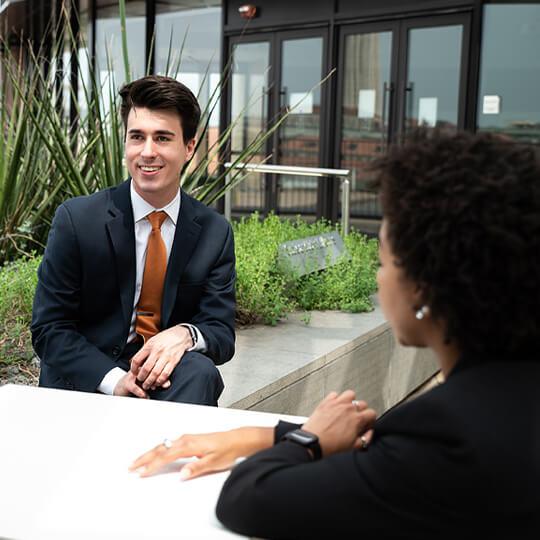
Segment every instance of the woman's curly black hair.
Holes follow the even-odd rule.
[[[374,164],[377,175],[374,185],[379,189],[384,218],[387,222],[387,237],[393,253],[408,278],[422,286],[424,304],[430,305],[432,315],[445,324],[447,340],[456,342],[462,353],[472,354],[480,360],[505,357],[509,360],[540,358],[540,162],[533,149],[492,135],[463,132],[455,135],[420,130],[408,137],[404,144],[392,148],[386,156]]]

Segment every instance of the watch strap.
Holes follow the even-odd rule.
[[[197,333],[196,332],[192,326],[188,324],[180,324],[180,326],[185,327],[189,332],[192,340],[193,346],[194,347],[195,347],[198,341]]]
[[[318,460],[322,458],[322,450],[317,436],[312,433],[302,429],[295,429],[284,434],[281,440],[287,440],[293,442],[311,450],[313,454],[313,460]]]

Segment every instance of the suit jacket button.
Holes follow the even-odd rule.
[[[115,346],[112,351],[113,356],[119,356],[121,351],[120,347],[119,346]]]

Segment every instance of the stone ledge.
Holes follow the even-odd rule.
[[[308,415],[327,393],[333,390],[340,392],[348,388],[355,390],[359,398],[364,399],[380,414],[408,396],[439,370],[434,357],[429,351],[401,347],[395,341],[375,297],[376,306],[372,312],[356,314],[335,311],[313,312],[309,326],[302,321],[302,314],[294,314],[274,327],[259,325],[237,331],[237,352],[232,360],[219,368],[225,382],[225,389],[219,402],[220,406],[285,414]]]

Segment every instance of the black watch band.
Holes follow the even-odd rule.
[[[189,332],[192,340],[193,346],[194,348],[197,343],[198,340],[196,331],[194,329],[191,325],[185,324],[180,324],[180,326],[182,326],[186,328]]]
[[[311,450],[313,454],[313,460],[318,460],[322,458],[322,452],[317,435],[309,432],[302,429],[296,429],[289,432],[284,435],[280,440],[287,440],[293,442]]]

